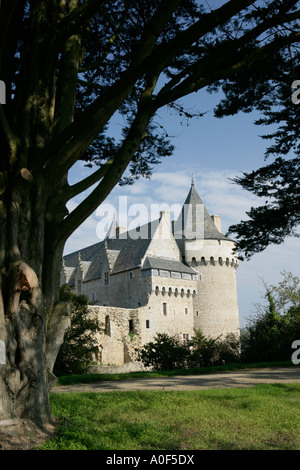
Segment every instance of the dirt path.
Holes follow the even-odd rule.
[[[98,392],[121,391],[146,390],[185,391],[197,390],[215,388],[244,387],[250,387],[262,383],[300,383],[300,367],[282,368],[245,369],[236,371],[222,372],[211,374],[187,376],[179,376],[156,378],[146,378],[115,381],[102,381],[90,384],[81,384],[66,386],[57,386],[52,389],[52,393],[76,392]]]

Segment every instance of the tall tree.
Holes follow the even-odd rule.
[[[228,0],[216,9],[208,9],[195,0],[2,0],[0,4],[0,77],[6,84],[6,103],[0,106],[1,161],[0,166],[0,379],[0,421],[22,417],[44,425],[52,420],[48,394],[55,380],[52,369],[69,320],[69,309],[66,303],[59,301],[59,274],[64,244],[73,231],[97,208],[119,181],[130,182],[141,174],[148,175],[159,158],[171,152],[170,144],[161,137],[155,124],[154,116],[161,107],[175,104],[179,98],[237,74],[253,74],[261,61],[271,61],[275,53],[279,56],[299,39],[299,31],[290,27],[298,18],[297,1],[281,0],[252,1],[248,0]],[[91,175],[72,185],[68,181],[68,171],[80,158],[95,168]],[[124,127],[120,140],[112,138],[109,129],[110,120],[118,112],[124,117]],[[66,207],[68,200],[90,188],[89,194],[70,214]],[[277,34],[280,27],[286,34]]]
[[[300,221],[300,189],[299,185],[300,171],[300,144],[299,135],[300,113],[299,99],[300,95],[300,50],[298,41],[283,51],[275,52],[273,58],[259,62],[253,74],[242,74],[238,73],[213,85],[212,90],[222,87],[225,97],[216,108],[215,113],[216,117],[223,117],[239,112],[249,112],[254,109],[260,110],[260,117],[254,122],[258,126],[270,126],[273,131],[261,136],[264,140],[272,142],[265,151],[265,166],[233,178],[234,182],[261,199],[261,204],[257,207],[251,207],[247,214],[247,219],[229,227],[229,232],[239,243],[240,257],[249,259],[256,253],[261,252],[271,244],[280,244],[289,236],[296,236]],[[286,28],[279,27],[277,31],[278,37],[287,34]],[[299,26],[299,22],[290,24],[290,30],[296,31]]]

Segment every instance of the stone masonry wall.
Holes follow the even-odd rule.
[[[152,276],[152,292],[149,298],[147,307],[145,320],[149,321],[150,326],[146,331],[148,337],[148,341],[152,341],[157,332],[163,332],[172,335],[176,334],[183,339],[183,334],[188,334],[189,338],[193,335],[194,321],[194,311],[193,306],[194,300],[197,294],[197,281],[179,279],[168,277]]]
[[[101,326],[101,332],[98,334],[99,354],[96,360],[103,365],[122,365],[136,360],[137,351],[143,343],[143,335],[141,329],[141,323],[144,318],[144,309],[129,309],[101,306],[88,306],[92,316],[97,318]]]
[[[233,243],[225,241],[220,242],[214,241],[206,241],[201,251],[201,257],[197,261],[197,266],[193,266],[201,275],[201,280],[198,281],[198,295],[195,301],[194,307],[195,311],[195,327],[201,329],[205,336],[215,337],[229,333],[239,333],[239,320],[238,303],[236,283],[236,270],[238,266],[237,258],[232,254]]]

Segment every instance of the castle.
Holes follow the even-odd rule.
[[[64,256],[61,273],[61,284],[69,284],[75,292],[87,295],[91,304],[90,308],[91,314],[97,316],[103,328],[99,336],[99,355],[95,358],[103,365],[108,364],[121,365],[135,362],[137,350],[144,344],[153,340],[157,332],[179,335],[185,344],[193,335],[195,329],[200,329],[205,336],[215,337],[232,333],[239,334],[239,319],[236,283],[237,255],[234,251],[235,242],[221,233],[220,216],[209,215],[198,193],[192,179],[191,187],[178,218],[171,223],[169,211],[162,211],[158,219],[141,226],[136,230],[127,231],[119,227],[115,219],[103,241],[76,252]]]

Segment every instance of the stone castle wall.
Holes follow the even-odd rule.
[[[184,334],[188,334],[190,338],[193,334],[194,322],[194,311],[193,306],[194,300],[197,294],[197,281],[190,281],[182,279],[176,279],[158,276],[152,276],[152,292],[149,298],[146,313],[146,317],[150,322],[150,328],[148,332],[148,337],[150,342],[158,331],[172,335],[177,334],[182,339]]]
[[[89,310],[92,317],[98,319],[101,328],[101,332],[97,336],[99,347],[99,353],[95,360],[105,366],[120,365],[136,361],[137,357],[137,351],[145,341],[142,329],[141,324],[145,317],[144,308],[134,309],[130,309],[101,306],[89,306]]]
[[[234,245],[229,241],[224,241],[206,240],[201,249],[201,257],[197,259],[197,265],[193,266],[201,275],[201,280],[198,281],[198,295],[194,302],[195,320],[195,328],[200,329],[205,336],[215,337],[224,336],[229,333],[234,333],[239,334],[239,317],[236,278],[236,270],[238,266],[238,261],[232,250]],[[192,256],[197,253],[191,251]]]
[[[101,305],[117,307],[122,304],[126,308],[136,308],[145,305],[147,302],[149,291],[151,287],[147,278],[143,278],[141,275],[140,268],[119,273],[109,276],[108,285],[105,284],[105,278],[90,281],[83,284],[84,294],[88,296],[90,301],[97,303],[101,301]]]

